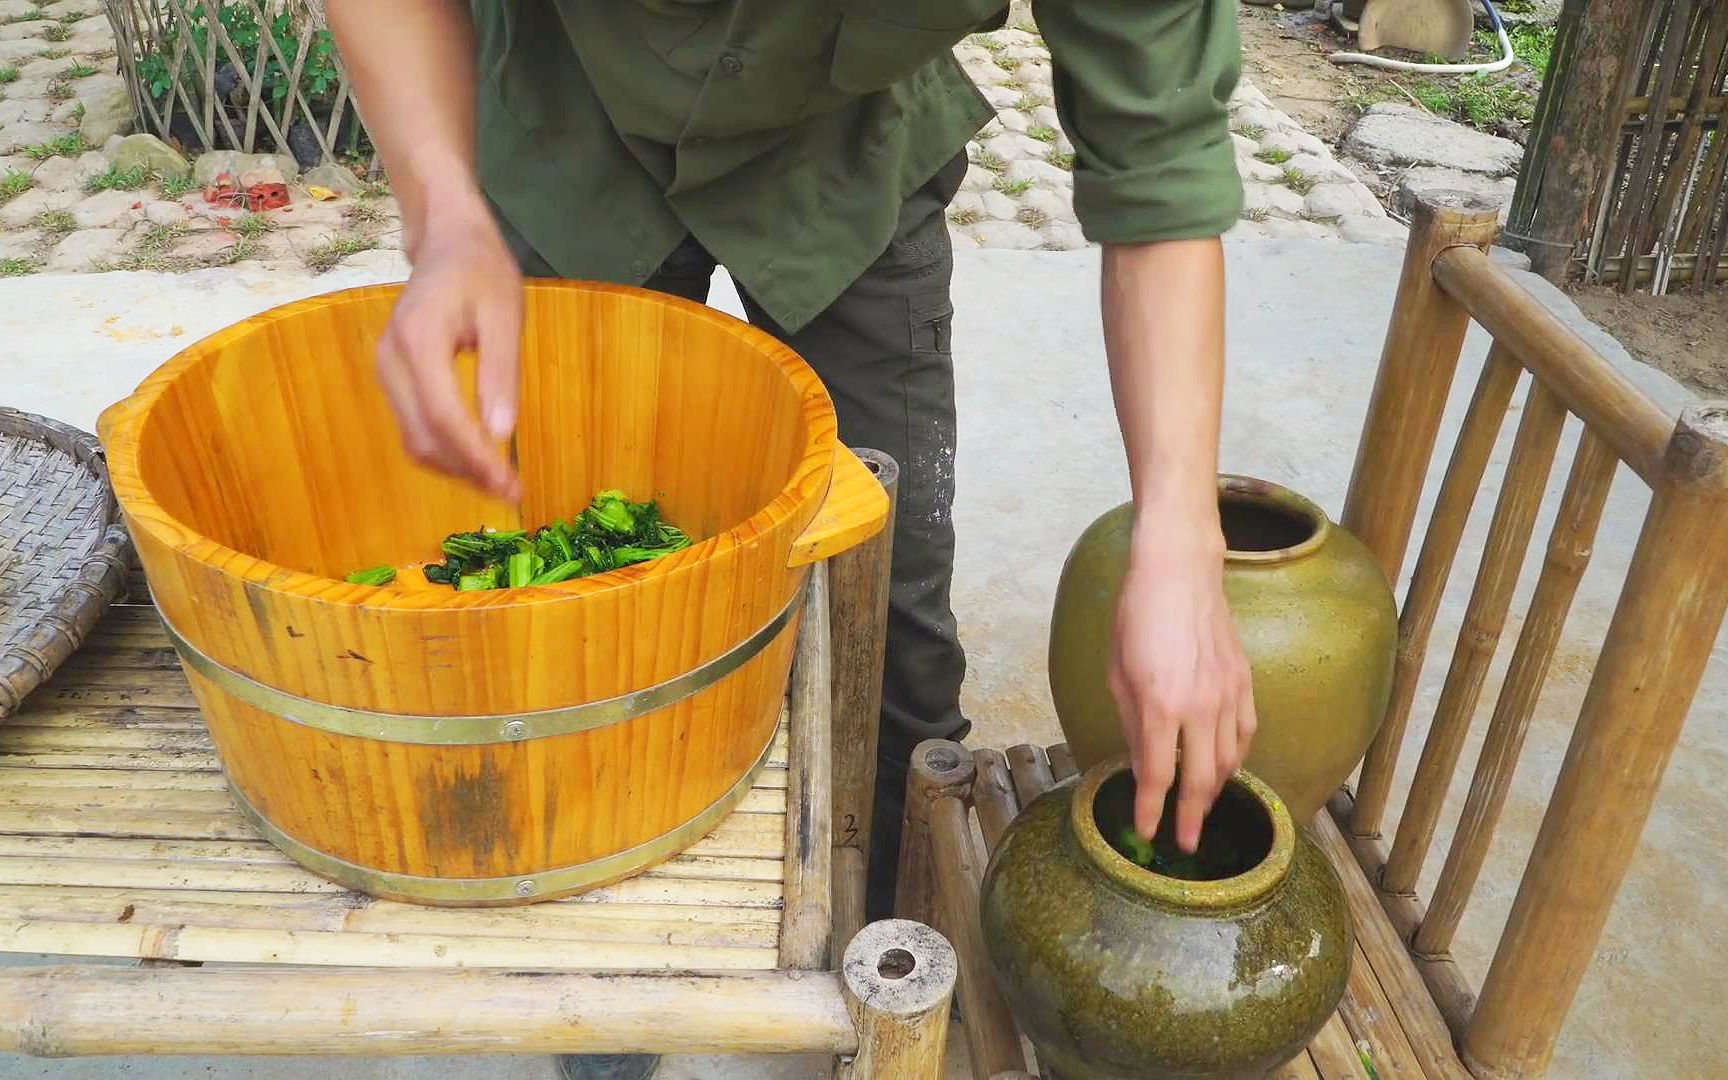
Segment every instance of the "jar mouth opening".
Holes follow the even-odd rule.
[[[1234,562],[1280,562],[1308,554],[1321,546],[1330,527],[1329,519],[1317,504],[1289,489],[1269,482],[1246,477],[1225,475],[1220,477],[1218,490],[1220,522],[1225,541],[1227,560]]]
[[[1139,895],[1184,908],[1225,909],[1250,905],[1270,891],[1288,875],[1294,852],[1294,824],[1282,801],[1260,779],[1240,770],[1226,784],[1206,818],[1196,852],[1184,853],[1175,842],[1176,788],[1168,795],[1157,835],[1149,842],[1138,837],[1133,825],[1136,786],[1126,755],[1094,767],[1082,778],[1073,803],[1073,827],[1083,850],[1107,876]]]

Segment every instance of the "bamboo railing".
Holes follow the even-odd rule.
[[[1354,799],[1341,792],[1331,809],[1458,1041],[1463,1058],[1478,1078],[1542,1075],[1631,860],[1728,605],[1728,408],[1728,403],[1690,405],[1676,423],[1484,254],[1496,231],[1493,209],[1444,199],[1419,205],[1343,518],[1398,580],[1466,328],[1473,318],[1495,338],[1452,453],[1402,607],[1394,689],[1386,720],[1365,761]],[[1651,487],[1653,497],[1528,866],[1479,997],[1448,953],[1480,873],[1559,635],[1590,553],[1611,478],[1622,460]],[[1533,376],[1464,620],[1389,851],[1380,834],[1434,619],[1471,509],[1520,374]],[[1568,414],[1585,423],[1541,569],[1431,903],[1425,907],[1415,890],[1503,627]]]

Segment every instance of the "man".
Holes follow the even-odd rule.
[[[717,262],[735,278],[751,321],[793,346],[821,375],[835,400],[844,441],[888,451],[902,464],[868,914],[890,912],[906,762],[917,741],[967,733],[957,700],[965,665],[949,606],[955,421],[949,333],[951,260],[944,209],[965,174],[964,145],[992,116],[949,52],[965,34],[1002,25],[1008,0],[524,0],[466,5],[456,0],[328,0],[328,15],[401,206],[412,275],[379,348],[378,372],[416,459],[508,496],[518,482],[496,448],[515,425],[522,274],[621,281],[703,300]],[[1205,811],[1244,754],[1255,723],[1247,667],[1224,603],[1215,482],[1223,361],[1223,233],[1237,218],[1242,198],[1224,108],[1240,69],[1233,0],[1044,0],[1035,12],[1053,55],[1057,106],[1076,151],[1075,208],[1088,237],[1103,244],[1102,311],[1108,357],[1137,509],[1133,553],[1119,613],[1112,680],[1139,777],[1138,827],[1155,830],[1182,746],[1177,838],[1192,849]],[[470,345],[480,351],[478,418],[462,406],[451,357]],[[645,1076],[649,1062],[572,1058],[572,1076]]]

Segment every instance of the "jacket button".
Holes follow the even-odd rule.
[[[735,55],[729,53],[721,56],[719,62],[722,69],[726,74],[736,75],[742,72],[745,64]]]

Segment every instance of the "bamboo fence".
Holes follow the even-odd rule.
[[[324,17],[322,0],[103,0],[115,36],[120,69],[132,94],[136,114],[144,129],[195,152],[221,149],[292,154],[303,167],[323,161],[372,156],[344,68]]]
[[[1584,231],[1576,248],[1563,231],[1560,240],[1588,279],[1614,283],[1625,293],[1641,287],[1658,294],[1684,283],[1699,292],[1723,280],[1728,266],[1728,104],[1728,0],[1667,0],[1617,13],[1621,0],[1569,1],[1557,34],[1552,67],[1511,212],[1509,235],[1534,234],[1534,243],[1545,243],[1540,202],[1557,197],[1542,182],[1564,171],[1549,159],[1600,156],[1603,160],[1586,205],[1579,206]],[[1618,86],[1597,87],[1602,72],[1585,69],[1605,62],[1600,41],[1583,42],[1599,25],[1627,14],[1624,61],[1616,64]],[[1603,96],[1621,123],[1599,134],[1568,113],[1595,108]]]

